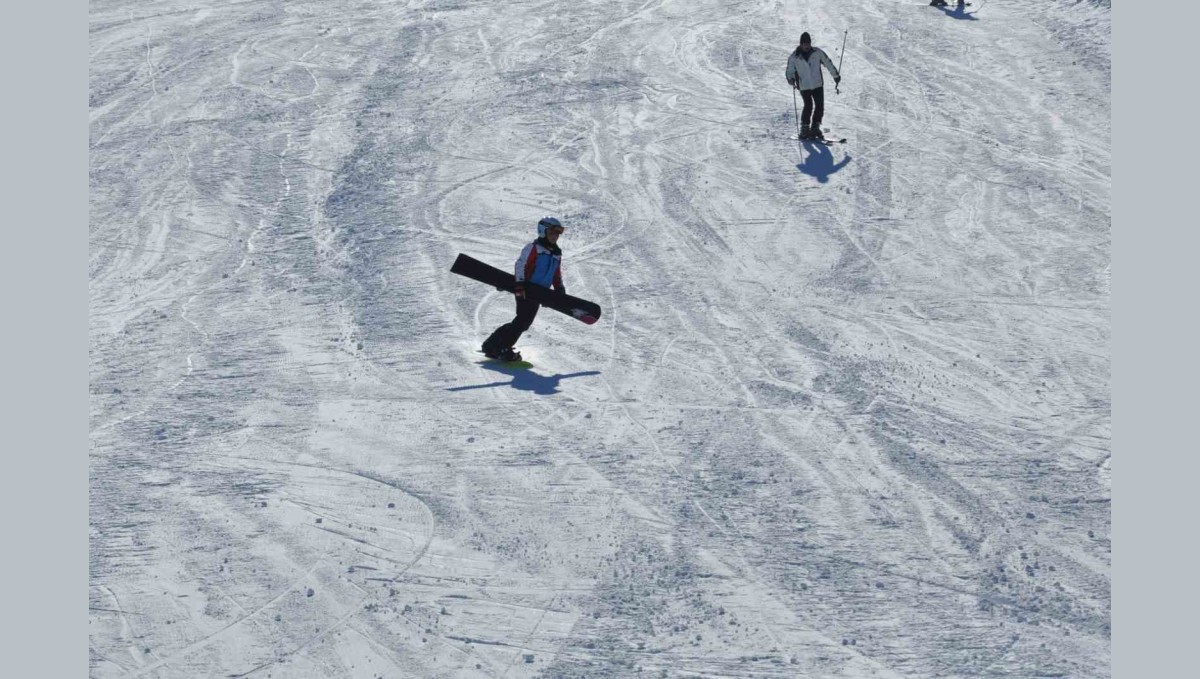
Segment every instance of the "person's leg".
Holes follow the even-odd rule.
[[[811,94],[814,104],[814,109],[812,119],[812,127],[819,130],[823,119],[823,87],[819,87],[811,90]]]
[[[803,101],[803,108],[801,114],[801,124],[806,127],[809,126],[813,110],[813,90],[801,90],[801,94]]]
[[[484,353],[490,355],[499,353],[503,341],[510,331],[511,322],[499,326],[482,344],[482,349]]]
[[[512,323],[511,340],[502,348],[512,348],[516,343],[524,332],[528,330],[537,315],[540,305],[536,302],[526,299],[518,298],[517,303],[517,313],[516,317]]]
[[[499,353],[508,348],[514,343],[511,339],[514,330],[514,326],[520,318],[521,304],[523,300],[520,298],[514,297],[517,309],[517,313],[513,320],[498,327],[484,342],[482,346],[483,351],[488,354]]]
[[[484,353],[501,353],[512,348],[520,337],[530,326],[535,318],[540,305],[530,300],[516,297],[516,315],[512,321],[501,326],[494,331],[483,344]]]

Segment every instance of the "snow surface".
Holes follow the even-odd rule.
[[[465,2],[120,2],[93,0],[90,7],[91,677],[1108,677],[1110,650],[1110,12],[1106,3],[979,1],[968,14],[929,8],[923,0]],[[459,251],[507,268],[544,213],[563,218],[568,289],[606,308],[595,327],[544,311],[519,346],[536,367],[515,372],[480,363],[479,341],[513,314],[510,298],[447,271]],[[827,126],[850,143],[832,148],[797,144],[785,57],[805,29],[836,59],[848,27],[841,94],[828,93]]]

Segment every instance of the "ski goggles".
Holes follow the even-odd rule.
[[[539,221],[538,227],[546,233],[551,233],[551,232],[560,234],[564,232],[565,228],[560,221],[554,218],[546,218]]]

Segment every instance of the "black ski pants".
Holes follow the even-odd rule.
[[[801,114],[801,125],[809,125],[811,119],[812,126],[819,127],[823,119],[824,106],[823,105],[823,87],[818,87],[813,89],[800,91],[803,101],[803,108]]]
[[[485,351],[493,350],[500,352],[513,348],[522,334],[528,330],[536,316],[540,305],[536,302],[520,297],[516,297],[516,315],[512,321],[497,328],[487,339],[483,345]]]

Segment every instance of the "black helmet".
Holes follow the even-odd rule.
[[[555,229],[561,232],[564,228],[559,220],[554,217],[544,217],[537,223],[537,232],[539,237],[546,237],[548,229]]]

